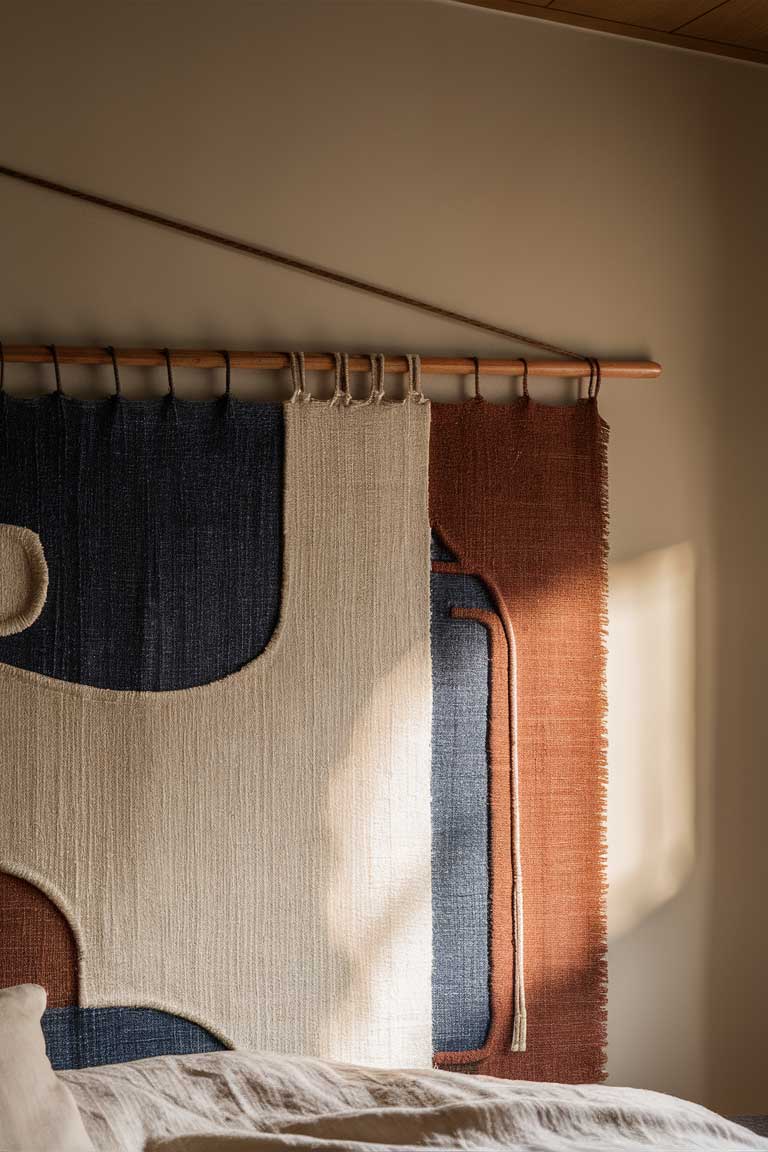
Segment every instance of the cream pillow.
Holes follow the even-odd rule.
[[[40,1021],[46,1005],[46,991],[38,985],[26,984],[0,990],[0,1152],[81,1152],[95,1152],[70,1091],[56,1076],[47,1057]]]

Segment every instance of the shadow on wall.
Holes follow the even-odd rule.
[[[628,934],[654,910],[675,897],[692,871],[695,853],[695,740],[694,717],[695,571],[694,549],[687,542],[646,554],[611,567],[609,602],[610,629],[608,663],[609,706],[608,905],[610,941]]]

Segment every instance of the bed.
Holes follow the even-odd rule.
[[[220,1051],[149,1059],[54,1073],[47,1058],[40,1020],[46,1003],[45,991],[35,984],[0,990],[0,1147],[5,1152],[240,1152],[310,1150],[317,1152],[377,1152],[429,1148],[436,1150],[550,1152],[659,1149],[706,1150],[768,1149],[768,1140],[693,1103],[649,1091],[594,1085],[566,1085],[513,1081],[434,1070],[391,1070],[356,1067],[313,1058],[238,1051]]]
[[[95,1147],[106,1152],[141,1152],[145,1149],[182,1152],[312,1149],[321,1152],[359,1152],[389,1148],[572,1150],[633,1149],[737,1149],[768,1148],[768,1142],[696,1105],[654,1092],[602,1086],[572,1086],[515,1082],[436,1071],[381,1071],[337,1065],[313,1059],[230,1052],[181,1057],[163,1057],[122,1065],[61,1074],[72,1092]]]

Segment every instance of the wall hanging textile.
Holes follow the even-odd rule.
[[[428,406],[412,386],[406,404],[349,404],[339,373],[334,403],[288,404],[158,401],[1,400],[0,693],[4,704],[0,836],[0,985],[36,980],[50,989],[45,1035],[56,1067],[73,1067],[240,1043],[384,1063],[424,1062],[430,1049],[440,1066],[524,1078],[587,1081],[602,1075],[605,1015],[603,683],[602,631],[605,607],[605,431],[593,398],[570,408],[472,403],[434,408],[430,446],[431,578],[426,507]],[[426,579],[431,579],[432,734],[430,883],[428,603]]]
[[[118,362],[167,365],[171,400],[158,406],[73,406],[64,398],[56,348],[0,345],[0,406],[6,482],[0,509],[0,700],[12,709],[3,740],[11,757],[0,829],[0,984],[57,967],[30,953],[52,928],[60,961],[49,1041],[64,1065],[145,1053],[242,1040],[368,1062],[423,1061],[430,1029],[438,1065],[522,1078],[593,1081],[603,1073],[605,1030],[604,807],[605,429],[596,412],[601,375],[656,377],[661,367],[650,361],[604,363],[489,322],[243,240],[2,165],[0,175],[567,358],[531,366],[531,375],[579,375],[573,360],[590,366],[589,399],[570,409],[545,409],[528,401],[526,361],[485,362],[493,371],[524,376],[524,396],[515,406],[491,409],[478,396],[479,360],[434,358],[431,370],[476,374],[475,402],[438,407],[431,444],[433,739],[430,874],[428,788],[429,655],[426,602],[427,521],[422,509],[428,417],[409,357],[410,387],[400,415],[383,419],[383,372],[403,365],[378,357],[369,402],[354,404],[339,375],[330,406],[304,406],[303,361],[281,458],[282,421],[275,405],[219,431],[188,418],[173,396],[172,362],[227,367],[226,414],[231,417],[230,366],[283,368],[294,355],[67,348],[66,363],[113,363],[119,394]],[[20,449],[10,448],[9,425],[25,421],[3,391],[6,361],[54,362],[57,393]],[[362,410],[355,436],[343,451],[337,422]],[[282,481],[285,542],[280,603],[279,500]],[[220,974],[208,985],[217,939],[225,942]],[[127,955],[121,933],[139,930],[138,956]],[[104,491],[120,511],[121,529],[111,532]],[[430,1012],[428,944],[433,923],[434,949]],[[72,971],[72,929],[78,932],[79,974]],[[384,510],[383,496],[394,497],[402,519]],[[237,810],[230,844],[225,813]],[[239,494],[231,472],[247,478]]]
[[[453,1042],[435,1056],[436,1063],[497,1076],[577,1082],[595,1081],[603,1075],[606,1019],[606,929],[604,907],[605,734],[604,639],[607,588],[606,483],[607,431],[593,398],[569,407],[545,407],[523,397],[517,403],[498,407],[481,400],[433,407],[430,449],[430,512],[432,527],[447,552],[433,563],[433,571],[483,584],[488,604],[468,610],[457,596],[451,612],[458,630],[469,616],[487,627],[490,664],[488,720],[490,1026],[483,1043],[461,1052]],[[436,726],[445,732],[471,703],[451,701],[436,680]],[[527,1012],[527,1050],[513,1051],[525,1031]],[[435,741],[435,755],[445,755],[441,741]],[[520,947],[524,934],[524,984]]]
[[[38,535],[51,574],[45,606],[29,628],[1,638],[0,869],[37,887],[63,913],[78,942],[78,1011],[51,1018],[46,1029],[66,1050],[98,1022],[82,1010],[139,1008],[179,1017],[229,1044],[384,1065],[424,1065],[432,1055],[431,973],[429,532],[427,510],[428,407],[413,393],[405,404],[195,405],[178,401],[85,403],[58,398],[4,402],[2,520]],[[276,606],[276,574],[282,568],[282,593]]]

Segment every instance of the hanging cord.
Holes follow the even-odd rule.
[[[0,341],[0,420],[2,423],[2,431],[4,447],[7,455],[8,447],[7,399],[5,388],[5,355],[2,341]]]
[[[383,396],[383,365],[384,357],[377,354],[369,354],[370,372],[370,386],[368,394],[364,399],[354,402],[356,407],[363,407],[375,404],[380,403]]]
[[[407,390],[401,403],[405,404],[412,400],[420,404],[427,403],[427,398],[424,394],[421,387],[421,363],[420,356],[413,354],[406,355],[407,366]]]
[[[293,404],[309,402],[312,398],[306,388],[305,357],[303,352],[296,353],[292,351],[289,356],[293,388],[292,394],[289,402]]]
[[[221,354],[224,359],[225,365],[225,387],[222,399],[225,418],[232,418],[234,415],[233,400],[231,386],[231,357],[228,350],[222,350]]]
[[[601,371],[599,359],[591,357],[587,357],[590,369],[587,397],[588,400],[596,400],[599,393],[601,380]]]
[[[231,359],[230,354],[226,349],[221,352],[225,362],[225,388],[224,397],[226,401],[231,401]]]
[[[526,358],[520,357],[519,359],[523,366],[522,391],[522,395],[525,400],[529,400],[530,399],[528,383],[528,362]]]
[[[375,363],[373,354],[369,354],[369,388],[367,396],[361,399],[353,401],[354,406],[358,408],[370,406],[373,402],[376,383],[375,374]]]
[[[476,356],[473,357],[474,367],[474,400],[481,400],[482,398],[480,387],[480,359]]]
[[[173,375],[170,352],[167,347],[162,349],[165,360],[167,373],[168,391],[168,399],[175,400],[176,396]]]
[[[166,397],[168,402],[174,428],[178,427],[179,418],[176,394],[170,352],[167,347],[163,349],[167,373],[168,391]]]
[[[353,399],[351,393],[351,379],[349,363],[349,354],[343,353],[341,358],[342,374],[342,394],[344,407],[351,407],[353,403]]]
[[[416,309],[442,319],[470,326],[478,330],[560,356],[587,362],[589,358],[585,355],[448,308],[441,307],[423,299],[394,291],[371,282],[336,271],[315,263],[303,260],[153,211],[132,206],[126,203],[47,179],[0,164],[0,175],[30,185],[178,232],[182,234],[260,259],[404,306]]]
[[[339,353],[333,352],[334,364],[334,391],[328,406],[332,407],[340,403],[342,394],[341,389],[341,357]]]
[[[120,434],[120,447],[122,451],[122,462],[124,467],[128,456],[127,438],[125,424],[124,407],[122,403],[123,397],[117,355],[114,346],[107,346],[106,350],[110,356],[112,362],[115,388],[113,399],[115,406],[114,411]]]
[[[64,395],[62,387],[60,367],[56,345],[50,345],[49,350],[52,357],[56,384],[55,393],[56,397],[60,400],[64,399]]]
[[[527,1010],[525,980],[525,960],[523,878],[521,843],[520,784],[518,750],[518,666],[516,637],[510,621],[509,629],[505,629],[509,648],[510,702],[510,733],[512,824],[512,860],[513,882],[512,904],[513,918],[513,1024],[510,1051],[525,1052],[527,1047]]]
[[[330,408],[339,405],[346,407],[351,406],[352,400],[349,388],[350,381],[349,366],[349,357],[347,353],[334,352],[334,391],[329,404]]]
[[[113,369],[115,385],[115,398],[119,400],[122,396],[122,391],[117,358],[115,350],[113,346],[108,346],[107,351],[111,358]]]
[[[370,382],[369,387],[368,394],[360,399],[353,399],[351,392],[351,372],[348,376],[348,387],[350,407],[358,408],[370,406],[374,402],[376,385],[376,379],[375,358],[373,354],[368,354],[370,367],[369,378]]]
[[[385,358],[384,354],[379,353],[371,355],[372,374],[376,365],[376,370],[374,374],[373,387],[371,395],[375,405],[381,404],[385,398]]]

